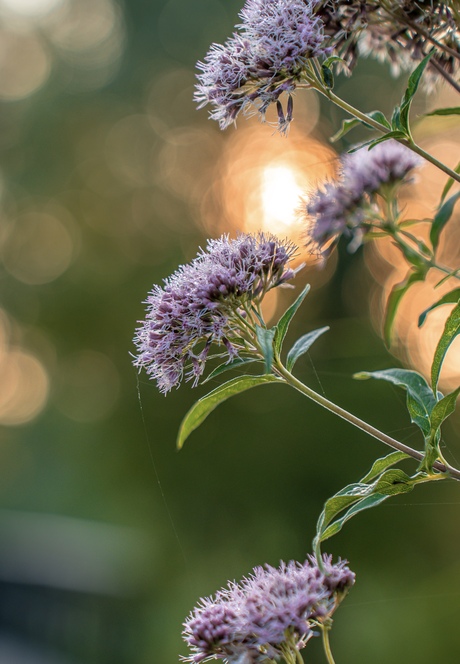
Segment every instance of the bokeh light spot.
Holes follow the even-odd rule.
[[[18,33],[0,30],[0,99],[11,101],[22,99],[30,95],[40,88],[48,78],[51,66],[49,54],[40,39],[31,33]]]
[[[14,348],[0,358],[0,371],[2,378],[0,385],[0,423],[4,425],[19,425],[28,422],[38,415],[46,404],[49,387],[49,382],[47,374],[43,366],[34,356],[19,349]]]
[[[3,261],[6,268],[17,279],[27,284],[34,285],[49,283],[61,275],[69,266],[73,258],[74,248],[73,242],[70,232],[60,220],[53,216],[43,213],[27,213],[17,218],[11,227],[1,250]]]

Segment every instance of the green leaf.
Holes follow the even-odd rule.
[[[223,373],[242,366],[252,363],[260,361],[260,358],[246,358],[238,357],[230,362],[224,363],[215,368],[206,378],[201,384],[205,384],[212,379]]]
[[[446,183],[441,196],[440,204],[441,206],[443,202],[454,183],[454,179],[453,178],[449,178]],[[454,170],[456,173],[460,173],[460,162],[459,162]]]
[[[271,374],[255,376],[247,375],[235,378],[220,386],[196,402],[188,412],[182,422],[178,433],[177,444],[178,449],[181,449],[184,443],[193,431],[199,427],[202,423],[215,408],[230,397],[252,388],[256,386],[271,383],[284,383],[283,380]]]
[[[385,313],[384,332],[384,339],[388,348],[391,344],[391,339],[392,331],[398,307],[402,299],[413,283],[424,280],[425,276],[425,271],[410,271],[404,280],[394,285],[389,296]]]
[[[420,315],[418,321],[418,327],[421,327],[424,323],[426,319],[428,314],[434,309],[440,306],[447,304],[457,303],[460,299],[460,288],[456,288],[442,296],[439,300],[423,311]]]
[[[275,329],[276,329],[273,345],[275,355],[278,357],[281,351],[283,342],[288,330],[291,321],[310,290],[310,285],[307,284],[295,301],[285,312],[280,319]]]
[[[402,139],[406,138],[406,134],[400,131],[391,131],[377,139],[373,139],[348,150],[348,153],[353,153],[367,146],[369,150],[371,149],[380,143],[384,142],[393,138],[398,139]]]
[[[415,69],[412,73],[409,78],[407,87],[401,102],[400,111],[400,120],[405,132],[410,133],[409,124],[409,114],[412,100],[417,90],[424,71],[433,53],[432,52],[426,56]]]
[[[454,208],[457,201],[460,197],[460,191],[452,196],[440,206],[434,218],[430,233],[430,239],[434,251],[436,250],[439,240],[440,234],[446,224],[450,219],[453,213]]]
[[[391,123],[391,129],[395,131],[403,131],[404,134],[404,128],[401,122],[401,110],[399,106],[397,105],[394,109],[392,116]]]
[[[322,76],[324,84],[326,88],[331,89],[334,87],[334,80],[333,73],[329,67],[324,63],[323,62],[321,69]]]
[[[460,107],[453,107],[449,108],[445,108],[437,109],[429,113],[424,114],[424,117],[437,116],[439,116],[460,115]]]
[[[411,458],[403,452],[399,451],[395,451],[384,457],[380,458],[376,460],[367,474],[362,478],[361,483],[367,483],[371,480],[382,473],[386,469],[404,459]]]
[[[268,329],[264,327],[256,326],[256,331],[257,339],[261,348],[265,361],[265,370],[268,375],[271,371],[273,362],[274,348],[273,348],[275,333],[276,335],[276,328]]]
[[[307,352],[315,341],[324,333],[330,329],[328,325],[310,332],[304,335],[297,340],[289,352],[287,358],[286,367],[290,372],[295,364],[298,358]]]
[[[439,376],[444,359],[449,347],[460,331],[460,301],[453,310],[447,320],[445,326],[443,333],[438,343],[434,356],[431,371],[432,388],[434,393],[436,393]]]
[[[424,377],[412,370],[396,369],[389,369],[387,370],[368,372],[361,372],[354,375],[354,378],[361,379],[366,379],[371,378],[384,380],[402,388],[407,390],[407,407],[413,423],[417,424],[422,431],[425,438],[430,435],[431,427],[430,416],[436,401],[436,399],[430,387]]]
[[[331,137],[330,141],[335,142],[340,139],[356,126],[361,125],[369,129],[374,129],[371,124],[365,122],[356,118],[345,120],[342,123],[341,129],[335,134]],[[389,129],[391,129],[390,123],[389,123],[384,114],[380,111],[376,110],[377,111],[372,111],[366,114],[368,118],[375,120]]]
[[[433,433],[437,432],[441,425],[455,410],[457,399],[460,393],[460,387],[455,390],[444,397],[434,405],[431,415],[431,422]]]
[[[346,61],[342,58],[336,55],[331,55],[333,56],[330,56],[324,60],[323,65],[325,67],[330,68],[331,64],[339,62],[345,65],[346,65]]]
[[[370,484],[360,483],[350,484],[336,494],[326,502],[318,521],[314,547],[318,554],[320,543],[331,537],[341,530],[344,524],[355,515],[365,510],[378,505],[391,496],[410,492],[417,481],[398,469],[391,469],[382,473],[374,483]],[[345,510],[347,510],[343,516],[336,518]]]
[[[321,537],[320,542],[322,542],[331,537],[341,530],[344,524],[355,515],[367,509],[377,506],[390,497],[388,494],[372,494],[358,502],[349,509],[344,516],[337,520],[324,530]]]
[[[343,120],[341,128],[329,139],[332,143],[336,142],[344,136],[351,130],[358,125],[362,124],[360,120],[353,118],[354,119]]]
[[[386,127],[386,128],[391,129],[391,126],[384,114],[381,111],[377,110],[376,111],[372,111],[366,114],[369,117],[378,122]],[[368,126],[367,124],[364,126]]]

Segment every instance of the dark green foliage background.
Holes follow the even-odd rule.
[[[142,591],[120,620],[136,625],[127,660],[134,664],[172,664],[184,650],[180,639],[181,623],[200,595],[209,595],[229,579],[239,578],[257,564],[304,558],[311,548],[316,520],[325,500],[347,483],[359,480],[375,458],[388,452],[384,447],[285,387],[275,385],[251,390],[219,407],[177,454],[174,441],[182,415],[209,385],[192,390],[189,384],[163,398],[143,374],[139,378],[140,406],[136,371],[131,367],[132,337],[148,289],[187,259],[205,240],[186,201],[159,187],[145,187],[143,193],[152,202],[149,226],[137,227],[131,217],[131,191],[114,185],[109,196],[99,194],[99,223],[89,224],[74,192],[89,190],[91,178],[80,178],[79,142],[127,115],[146,112],[148,93],[159,77],[171,72],[171,94],[154,98],[153,110],[173,131],[186,126],[207,127],[206,111],[196,112],[191,98],[194,66],[210,44],[230,34],[240,2],[202,0],[129,0],[123,6],[128,35],[121,71],[109,85],[95,92],[71,94],[61,87],[57,70],[43,89],[24,101],[0,105],[2,122],[18,131],[20,139],[0,151],[1,168],[17,199],[35,196],[62,200],[78,222],[82,238],[79,257],[59,279],[42,286],[25,286],[3,271],[1,285],[2,306],[24,326],[34,325],[53,341],[58,357],[85,347],[108,354],[121,376],[121,393],[113,413],[98,422],[79,423],[66,418],[54,405],[59,386],[53,382],[48,407],[30,425],[1,428],[0,492],[2,508],[57,514],[133,527],[145,533],[149,555],[144,562]],[[337,664],[457,663],[460,641],[459,485],[447,483],[417,488],[415,493],[389,500],[378,509],[362,514],[326,545],[326,551],[347,558],[357,574],[357,584],[338,613],[332,639]],[[383,369],[395,363],[370,325],[366,297],[351,310],[343,296],[344,284],[359,281],[361,293],[368,293],[371,281],[360,256],[342,253],[338,270],[327,286],[309,295],[289,332],[292,341],[305,332],[327,324],[331,329],[296,366],[297,374],[332,399],[386,431],[420,447],[422,442],[405,411],[405,394],[386,384],[354,382],[351,377],[355,371]],[[404,82],[389,82],[387,69],[369,61],[360,64],[352,81],[339,81],[345,96],[366,108],[388,110],[401,94]],[[325,106],[319,136],[338,127],[339,113]],[[319,644],[309,644],[305,661],[324,662]],[[446,427],[446,441],[453,454],[460,455],[455,429]],[[380,76],[382,89],[363,89],[358,80]],[[174,89],[175,71],[184,72],[176,80],[189,80],[188,89]],[[86,658],[82,664],[102,662],[101,654]],[[107,178],[102,162],[92,177]],[[224,139],[214,127],[216,141]],[[196,169],[201,165],[198,145]],[[309,275],[299,279],[299,290]]]

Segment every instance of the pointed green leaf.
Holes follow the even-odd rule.
[[[440,204],[442,204],[454,183],[454,179],[450,177],[447,181],[442,193],[441,196]],[[459,162],[454,170],[456,173],[460,173],[460,162]]]
[[[410,492],[413,488],[416,481],[399,469],[391,469],[382,473],[378,479],[372,484],[357,483],[349,485],[336,494],[326,502],[317,524],[317,532],[314,546],[318,553],[320,543],[339,532],[347,521],[360,512],[380,504],[390,496]],[[343,516],[337,518],[343,510],[347,510]]]
[[[384,457],[377,459],[374,463],[369,471],[361,481],[361,483],[367,483],[382,473],[386,469],[404,459],[410,458],[409,456],[403,452],[399,451],[395,451]]]
[[[433,433],[437,432],[441,425],[455,410],[457,399],[460,393],[460,387],[455,390],[444,397],[434,405],[431,415],[431,422]]]
[[[306,296],[310,290],[310,285],[307,284],[295,301],[285,312],[280,319],[277,325],[273,345],[275,355],[279,356],[281,351],[283,342],[289,328],[290,323]]]
[[[434,393],[436,393],[439,376],[445,356],[452,342],[460,332],[460,301],[453,310],[447,320],[445,326],[443,333],[438,343],[435,353],[432,365],[431,372],[432,388]]]
[[[366,114],[369,117],[383,125],[388,129],[391,129],[391,126],[384,114],[381,111],[377,110],[376,111],[372,111]],[[364,126],[368,126],[367,124]]]
[[[344,516],[332,523],[322,534],[320,542],[323,542],[339,532],[347,521],[357,514],[367,509],[377,506],[390,497],[390,495],[376,494],[372,494],[358,502],[349,509]]]
[[[457,201],[460,197],[460,191],[452,196],[440,206],[434,218],[430,232],[430,239],[434,251],[436,250],[439,240],[440,234],[446,224],[450,219],[453,213],[454,208]]]
[[[291,371],[299,357],[308,352],[313,343],[324,333],[330,329],[328,325],[310,332],[304,335],[297,340],[289,352],[287,357],[286,368]]]
[[[346,65],[346,61],[342,58],[336,55],[332,55],[325,59],[322,66],[326,67],[330,68],[330,67],[333,63],[337,63],[339,62],[345,65]]]
[[[354,378],[361,379],[371,378],[384,380],[402,388],[407,390],[407,407],[413,423],[418,425],[425,437],[429,436],[431,429],[430,418],[436,399],[430,387],[424,377],[412,370],[396,369],[389,369],[387,370],[368,372],[362,372],[355,374]]]
[[[425,276],[424,271],[410,271],[404,280],[394,285],[389,296],[386,309],[384,327],[384,339],[388,348],[391,344],[391,339],[392,331],[398,307],[402,299],[413,283],[424,280]]]
[[[204,384],[212,379],[226,372],[239,367],[252,363],[260,361],[260,358],[246,358],[238,357],[230,362],[224,363],[215,368],[200,384]]]
[[[274,339],[276,332],[276,328],[267,329],[267,328],[256,326],[256,331],[257,339],[261,348],[265,361],[265,370],[268,375],[271,371],[274,351],[273,346]]]
[[[324,84],[328,89],[332,89],[334,86],[334,78],[333,73],[330,68],[323,63],[321,69],[322,76]]]
[[[374,129],[371,124],[369,124],[356,118],[345,120],[342,123],[341,129],[335,134],[331,137],[330,142],[336,142],[348,133],[352,129],[357,126],[361,125],[369,129]],[[384,114],[380,111],[376,110],[377,111],[372,111],[366,114],[369,118],[374,120],[378,122],[387,128],[391,129],[390,123],[389,123]]]
[[[255,376],[247,375],[235,378],[220,386],[195,403],[185,416],[180,427],[177,440],[177,446],[180,450],[184,443],[193,431],[199,427],[202,423],[215,408],[230,397],[256,386],[271,383],[285,383],[282,379],[278,378],[272,374],[265,374],[267,375]]]
[[[432,55],[432,52],[424,58],[411,74],[409,78],[407,87],[401,102],[400,113],[400,122],[406,132],[409,133],[409,114],[412,100],[417,90],[424,71]]]
[[[439,116],[460,115],[460,107],[453,107],[449,108],[445,108],[437,109],[429,113],[424,114],[424,117],[437,116]]]
[[[439,300],[422,312],[418,320],[418,326],[421,327],[424,323],[426,319],[428,314],[434,309],[440,306],[447,304],[457,303],[460,299],[460,288],[456,288],[442,296]]]
[[[354,119],[343,120],[341,128],[329,139],[333,143],[339,140],[355,127],[362,124],[360,120],[353,118]]]
[[[371,149],[380,143],[384,142],[393,138],[396,139],[405,139],[407,135],[400,131],[391,131],[376,139],[373,139],[348,150],[348,153],[353,153],[367,146],[369,150]]]

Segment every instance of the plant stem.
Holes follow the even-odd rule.
[[[423,461],[424,457],[423,453],[410,447],[386,434],[342,408],[316,392],[301,382],[286,369],[279,360],[276,360],[274,367],[279,375],[283,377],[289,385],[321,406],[365,432],[396,450],[398,450],[419,461]],[[446,463],[436,461],[432,466],[439,472],[448,474],[452,478],[456,480],[460,480],[460,471]]]
[[[328,663],[329,664],[335,664],[330,645],[329,636],[330,627],[323,625],[321,627],[323,644],[324,650]]]
[[[304,661],[302,656],[299,650],[297,648],[296,650],[296,657],[298,664],[304,664]]]
[[[336,105],[344,110],[349,114],[377,130],[385,134],[390,131],[386,126],[373,119],[333,93],[332,90],[327,89],[317,81],[309,81],[312,87],[318,91]],[[411,139],[400,139],[396,138],[396,140],[424,158],[445,173],[451,178],[460,183],[460,175],[441,162],[432,155],[428,153],[419,146]]]

